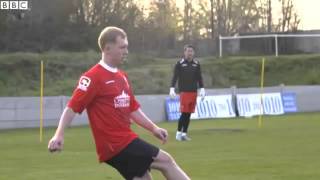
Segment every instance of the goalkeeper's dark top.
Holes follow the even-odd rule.
[[[198,61],[193,59],[193,60],[189,62],[188,60],[182,59],[176,63],[174,70],[174,74],[171,83],[171,87],[175,87],[176,82],[178,81],[178,88],[180,92],[196,92],[198,88],[203,88],[203,80],[202,78],[200,65]]]

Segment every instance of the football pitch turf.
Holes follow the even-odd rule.
[[[258,129],[258,122],[257,118],[244,119],[240,118],[232,119],[206,120],[191,121],[189,133],[193,140],[189,142],[178,142],[174,140],[176,123],[160,123],[159,125],[169,130],[169,140],[167,144],[163,145],[146,131],[134,125],[133,129],[144,139],[159,146],[170,153],[193,180],[320,180],[320,129],[320,113],[306,113],[300,114],[280,116],[263,116],[263,127]],[[0,180],[95,180],[106,179],[121,180],[121,176],[112,168],[104,164],[99,164],[96,157],[94,144],[89,126],[68,128],[65,133],[65,143],[64,150],[60,153],[50,154],[47,150],[47,143],[54,132],[54,128],[44,129],[44,141],[39,143],[39,129],[0,130]],[[152,171],[154,179],[159,180],[165,179],[158,172]]]

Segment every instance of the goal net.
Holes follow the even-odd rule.
[[[255,55],[259,56],[264,55],[273,55],[275,56],[293,54],[301,54],[320,53],[320,31],[319,34],[271,34],[251,35],[229,36],[219,36],[219,57],[225,56],[236,55],[236,56],[243,55]]]

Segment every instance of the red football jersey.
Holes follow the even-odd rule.
[[[71,99],[68,104],[68,107],[72,108],[74,112],[80,113],[86,108],[90,123],[90,124],[95,142],[98,156],[100,163],[108,160],[125,148],[132,140],[139,136],[130,129],[130,113],[136,110],[140,107],[133,94],[129,83],[128,82],[127,75],[122,71],[110,67],[100,60],[100,63],[95,65],[88,71],[81,76],[77,87],[74,91]]]

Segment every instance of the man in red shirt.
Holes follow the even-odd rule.
[[[102,54],[102,60],[81,76],[78,85],[74,91],[71,99],[61,116],[59,124],[55,134],[49,142],[48,149],[52,152],[63,150],[64,130],[72,121],[76,113],[81,113],[85,108],[87,111],[93,135],[95,141],[97,154],[100,162],[105,162],[118,170],[121,175],[127,180],[137,179],[148,180],[152,179],[149,170],[150,168],[159,170],[167,179],[178,180],[190,179],[181,168],[177,165],[172,157],[164,151],[142,140],[130,129],[131,120],[149,131],[164,143],[167,141],[168,134],[166,130],[159,127],[150,120],[142,111],[132,92],[127,75],[122,71],[117,68],[128,54],[128,43],[126,34],[122,29],[115,27],[106,27],[100,34],[98,41]]]

